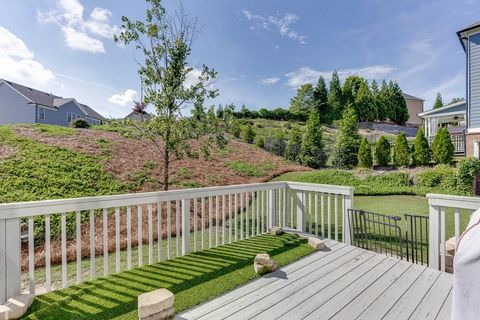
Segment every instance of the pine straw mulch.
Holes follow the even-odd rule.
[[[17,134],[49,145],[61,147],[97,156],[104,164],[106,170],[123,183],[135,183],[134,173],[143,171],[149,178],[149,183],[144,183],[129,192],[144,192],[161,190],[162,172],[162,160],[152,142],[145,140],[126,138],[115,132],[96,130],[77,129],[75,135],[59,136],[51,136],[27,126],[19,126],[15,129]],[[178,189],[182,187],[182,183],[188,182],[200,186],[228,185],[249,183],[264,182],[284,173],[294,171],[304,171],[309,169],[299,165],[285,162],[283,158],[251,145],[231,139],[226,149],[215,153],[207,160],[200,156],[198,159],[186,158],[176,160],[171,163],[171,176],[174,181],[170,189]],[[228,167],[228,163],[239,160],[258,166],[267,163],[273,164],[273,169],[266,172],[265,176],[257,177],[241,175]],[[95,232],[96,254],[101,254],[103,250],[103,224],[101,215],[95,217]],[[82,227],[82,257],[90,257],[90,231],[89,223],[85,223]],[[61,263],[61,242],[57,239],[51,239],[51,264]],[[109,214],[108,224],[109,244],[109,252],[115,251],[115,223],[113,214]],[[44,243],[35,246],[35,267],[45,266],[45,252]],[[126,224],[126,215],[122,210],[121,219],[121,249],[127,248],[126,238],[127,231]],[[69,240],[67,244],[67,261],[76,261],[76,240]],[[137,219],[136,208],[132,208],[132,246],[137,246]],[[147,207],[144,206],[142,224],[144,242],[148,241],[148,222]],[[22,269],[26,270],[28,266],[28,246],[24,245],[22,249]],[[166,211],[162,210],[163,221],[162,226],[163,237],[166,237]],[[175,218],[172,216],[172,235],[175,235]],[[153,225],[157,227],[157,213],[153,217]],[[144,169],[147,163],[156,164],[148,169]],[[191,142],[193,150],[199,146],[196,142]],[[188,176],[174,174],[178,172],[188,172]],[[153,239],[158,239],[158,232],[154,231]],[[193,229],[193,213],[191,219],[191,225]],[[209,220],[207,211],[205,220]],[[150,183],[156,181],[159,183]]]

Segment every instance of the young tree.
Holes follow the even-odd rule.
[[[379,117],[380,119],[379,111],[380,113],[379,106],[379,99],[380,89],[379,89],[377,81],[374,79],[373,79],[370,85],[370,89],[371,99],[372,109],[374,110],[375,114],[375,120],[380,120]]]
[[[332,161],[335,168],[350,168],[356,166],[358,161],[357,155],[360,141],[360,137],[358,131],[358,125],[356,112],[351,106],[344,111],[341,121],[338,132],[335,138],[335,143],[333,148]]]
[[[389,117],[390,114],[389,111],[392,107],[390,104],[390,91],[386,81],[384,80],[383,79],[381,86],[381,87],[377,96],[377,119],[380,121],[386,121]]]
[[[386,138],[384,137],[386,136],[381,136],[379,140],[376,143],[375,148],[375,152],[376,164],[382,167],[385,167],[389,165],[391,160],[391,148],[390,144]]]
[[[290,112],[295,115],[307,115],[314,104],[313,91],[314,91],[313,86],[309,83],[301,85],[296,94],[290,101]]]
[[[373,164],[372,154],[371,145],[369,141],[365,138],[363,138],[360,145],[358,153],[358,166],[364,168],[371,168]]]
[[[388,98],[390,99],[390,103],[388,103],[390,111],[389,119],[399,125],[404,125],[408,121],[409,115],[408,109],[406,103],[406,101],[404,97],[401,89],[397,82],[389,82],[389,88],[390,94],[389,92]]]
[[[187,64],[196,32],[196,20],[187,15],[182,7],[176,12],[172,14],[167,13],[160,0],[147,0],[146,20],[131,21],[128,17],[123,16],[121,30],[113,39],[126,45],[133,44],[142,54],[143,63],[139,62],[139,72],[145,92],[145,103],[152,105],[155,109],[155,116],[138,127],[141,135],[151,140],[163,158],[163,189],[168,191],[170,164],[174,156],[179,157],[188,150],[187,144],[190,139],[200,134],[191,128],[193,120],[182,115],[182,111],[188,106],[208,98],[214,98],[218,94],[216,90],[210,90],[208,84],[217,75],[214,70],[204,66],[195,84],[187,86],[187,75],[194,69]],[[217,120],[210,119],[208,126],[200,126],[206,130],[202,135],[211,138],[220,133]]]
[[[423,128],[419,128],[414,143],[412,147],[413,149],[412,155],[413,161],[415,165],[427,165],[430,163],[431,157],[431,151],[429,146],[428,141],[424,135],[424,133]]]
[[[369,87],[366,82],[361,82],[356,96],[355,105],[354,105],[360,122],[369,121],[371,122],[376,120],[376,115],[375,104]]]
[[[443,164],[450,165],[454,157],[455,148],[451,140],[450,135],[447,128],[439,128],[433,142],[432,147],[433,158],[436,164]]]
[[[325,123],[331,123],[332,114],[331,113],[330,107],[328,103],[328,92],[325,80],[321,75],[317,82],[317,84],[313,91],[313,98],[314,106],[318,111],[321,116],[321,121]]]
[[[408,166],[410,163],[410,150],[406,136],[407,135],[403,132],[397,136],[394,148],[394,161],[397,166]]]
[[[346,105],[352,104],[350,105],[354,106],[355,104],[358,92],[362,86],[362,85],[366,84],[366,80],[359,76],[355,75],[351,75],[346,78],[344,82],[342,91],[343,93],[343,100]]]
[[[326,161],[326,156],[324,150],[323,135],[323,131],[321,127],[320,115],[317,109],[313,108],[310,113],[305,128],[304,136],[301,145],[301,149],[299,157],[301,163],[305,165],[316,169],[324,166]]]
[[[342,89],[338,74],[336,71],[334,71],[331,78],[328,97],[328,104],[331,109],[331,121],[340,119],[343,113],[344,107],[342,96]]]
[[[242,135],[243,139],[246,143],[252,144],[254,141],[256,134],[256,133],[254,130],[252,125],[250,124],[248,124],[243,127]]]
[[[444,106],[441,94],[439,93],[437,93],[434,105],[433,104],[433,109],[435,109],[440,108]]]
[[[287,143],[285,151],[285,158],[288,160],[295,161],[299,161],[299,157],[301,150],[302,139],[302,135],[301,128],[297,125],[293,125],[289,132],[288,137]]]

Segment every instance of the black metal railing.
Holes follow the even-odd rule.
[[[401,217],[394,215],[387,215],[361,210],[349,210],[349,220],[352,240],[352,244],[358,247],[388,255],[394,256],[419,264],[428,264],[428,217],[410,214],[404,214],[405,225],[402,231]]]

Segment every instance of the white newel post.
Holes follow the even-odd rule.
[[[440,254],[440,237],[439,233],[440,229],[440,214],[439,216],[440,211],[438,207],[433,205],[429,204],[429,250],[428,254],[429,260],[429,267],[435,269],[440,270],[440,262],[439,258]]]
[[[277,203],[276,190],[269,190],[268,193],[268,229],[270,229],[275,226],[277,226],[277,212],[276,208]]]
[[[9,219],[5,220],[0,220],[0,305],[10,298],[20,294],[21,288],[21,242],[20,219]]]
[[[190,199],[183,199],[182,202],[182,235],[182,255],[188,254],[190,251]]]
[[[304,192],[301,192],[295,191],[295,195],[297,199],[297,230],[303,232],[307,231],[306,230],[306,216],[305,197]]]
[[[345,205],[344,203],[342,222],[343,230],[342,234],[343,242],[349,245],[352,245],[351,222],[349,218],[349,210],[354,208],[353,207],[354,195],[354,190],[355,189],[351,188],[349,195],[345,197]]]

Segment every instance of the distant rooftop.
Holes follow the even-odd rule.
[[[405,99],[416,100],[421,101],[425,101],[425,100],[411,95],[404,93],[402,93]]]

